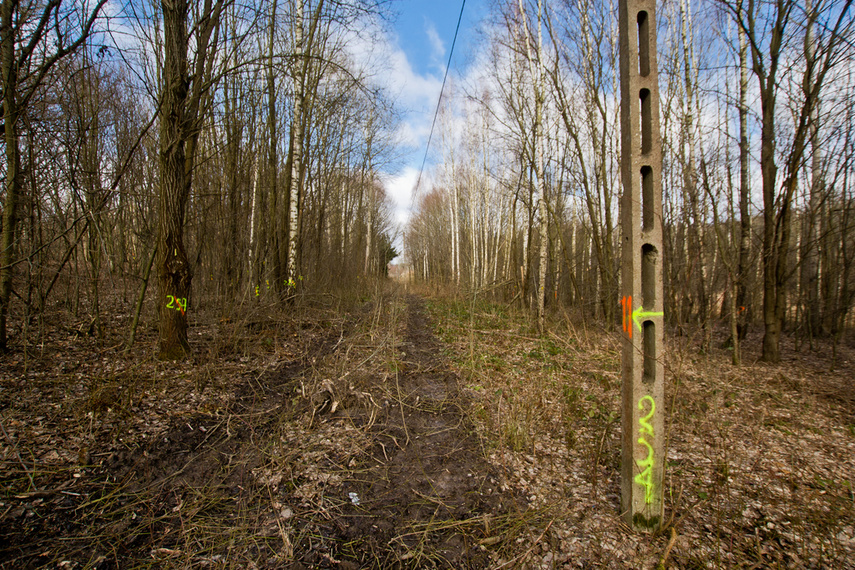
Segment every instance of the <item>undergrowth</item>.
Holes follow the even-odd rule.
[[[200,310],[191,327],[194,360],[166,364],[151,359],[156,333],[149,325],[130,354],[123,354],[123,327],[107,327],[103,338],[81,336],[74,322],[46,331],[47,342],[2,357],[0,411],[3,428],[0,470],[0,563],[1,567],[122,568],[527,568],[751,568],[852,568],[855,554],[855,415],[849,391],[855,360],[844,342],[835,373],[822,353],[799,352],[780,366],[761,365],[750,358],[758,339],[748,338],[746,365],[734,369],[726,350],[700,355],[690,338],[670,340],[665,363],[667,433],[666,528],[654,535],[633,534],[620,519],[620,337],[573,313],[551,313],[546,334],[537,333],[529,313],[508,305],[436,296],[426,300],[427,316],[419,299],[379,285],[346,301],[329,296],[284,307],[268,299],[250,299],[227,313]]]
[[[530,313],[505,305],[433,297],[429,303],[437,334],[448,343],[448,356],[480,403],[472,413],[485,441],[484,455],[507,468],[519,482],[517,488],[557,516],[543,544],[530,555],[531,564],[547,568],[584,563],[614,567],[774,567],[855,568],[855,494],[852,489],[855,464],[851,394],[840,388],[848,371],[828,372],[827,361],[800,353],[779,367],[752,362],[735,369],[726,350],[704,355],[683,338],[669,344],[666,360],[666,421],[669,443],[666,480],[666,527],[652,536],[632,534],[619,518],[620,438],[620,337],[565,314],[552,314],[546,334],[536,334]]]

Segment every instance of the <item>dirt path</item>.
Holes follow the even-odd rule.
[[[152,360],[153,331],[129,357],[121,353],[123,331],[116,326],[104,341],[80,336],[78,327],[55,328],[40,351],[0,354],[0,568],[90,569],[511,568],[653,568],[667,555],[671,567],[786,567],[855,569],[855,431],[851,392],[855,347],[842,344],[835,371],[829,371],[831,350],[788,350],[789,360],[777,366],[753,363],[731,368],[726,351],[700,358],[693,347],[673,344],[667,363],[669,373],[668,532],[657,535],[634,534],[620,521],[619,352],[615,334],[593,331],[568,319],[547,336],[530,333],[530,317],[501,305],[431,301],[432,324],[422,299],[384,290],[344,315],[338,306],[284,307],[272,300],[236,308],[234,317],[200,316],[193,330],[196,361],[166,363]],[[759,355],[759,337],[750,346]]]
[[[134,372],[118,372],[111,353],[102,360],[114,366],[107,372],[87,347],[63,352],[62,361],[48,358],[20,367],[13,359],[4,361],[0,407],[6,433],[0,475],[0,568],[488,568],[488,549],[505,513],[518,509],[511,496],[497,493],[502,476],[486,460],[466,410],[469,404],[433,333],[421,298],[387,293],[342,320],[310,314],[292,322],[260,316],[210,336],[245,335],[261,346],[285,346],[275,353],[225,354],[209,361],[167,366],[152,361],[119,363]]]
[[[374,444],[364,470],[349,483],[356,495],[344,513],[344,538],[362,542],[370,549],[373,564],[386,568],[406,559],[413,567],[434,563],[440,566],[481,568],[488,562],[478,541],[487,537],[489,526],[484,517],[499,515],[508,509],[496,492],[497,478],[483,458],[479,441],[464,410],[467,404],[457,377],[442,359],[440,345],[431,332],[422,300],[409,295],[406,299],[405,328],[399,347],[401,355],[400,371],[376,379],[370,389],[375,399],[382,398],[383,413],[368,431]],[[357,422],[365,421],[364,410],[344,414]],[[472,533],[480,527],[481,533]]]

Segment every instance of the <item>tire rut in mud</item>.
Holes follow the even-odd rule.
[[[14,507],[0,523],[0,535],[6,542],[0,568],[43,567],[63,560],[104,569],[154,564],[166,568],[214,567],[299,568],[487,568],[492,560],[480,541],[495,536],[503,514],[518,510],[513,498],[497,491],[503,477],[483,459],[481,443],[468,414],[471,402],[462,390],[458,377],[441,355],[442,346],[433,335],[422,299],[386,295],[346,316],[339,327],[318,324],[310,342],[295,358],[259,374],[257,369],[230,375],[216,386],[218,408],[185,409],[180,413],[151,416],[156,423],[120,444],[101,438],[90,449],[98,464],[56,474],[54,482],[40,481],[43,489],[57,489],[42,498],[14,498]],[[316,385],[331,386],[341,397],[338,406],[321,410]],[[192,383],[176,375],[170,387],[191,390],[205,374],[197,372]],[[294,338],[304,329],[294,325]]]
[[[374,446],[363,468],[349,483],[352,502],[344,506],[339,526],[345,543],[353,545],[348,557],[357,559],[361,567],[429,567],[480,568],[487,567],[490,560],[478,541],[488,535],[490,518],[507,512],[512,507],[510,499],[497,493],[499,477],[483,458],[480,441],[465,410],[468,404],[458,378],[441,356],[441,346],[432,333],[422,299],[409,295],[406,299],[406,328],[399,348],[403,359],[400,372],[378,380],[371,392],[384,395],[380,417],[369,427]],[[350,420],[361,419],[350,413]]]

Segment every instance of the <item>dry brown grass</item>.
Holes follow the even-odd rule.
[[[834,373],[828,371],[830,360],[821,353],[794,353],[777,367],[757,363],[750,340],[747,365],[734,369],[725,350],[701,357],[690,339],[672,340],[667,358],[667,419],[669,443],[666,491],[668,528],[656,536],[634,534],[619,520],[620,422],[619,337],[580,320],[554,315],[550,334],[535,335],[529,315],[504,306],[433,299],[430,304],[439,336],[450,345],[449,355],[480,405],[475,412],[490,460],[506,470],[507,490],[523,493],[534,507],[551,511],[549,522],[532,526],[519,546],[529,567],[550,568],[579,567],[650,568],[662,562],[673,568],[855,568],[855,416],[845,379],[855,377],[851,346]],[[494,559],[497,566],[505,562],[507,554]]]
[[[145,330],[131,355],[121,355],[122,328],[97,341],[58,328],[40,353],[6,355],[0,371],[2,477],[0,566],[84,568],[384,568],[652,568],[661,563],[673,568],[848,568],[855,559],[855,416],[851,391],[853,352],[843,345],[833,374],[824,352],[784,350],[792,359],[776,367],[753,362],[757,339],[748,339],[747,366],[732,368],[726,351],[700,357],[691,338],[672,339],[667,362],[668,473],[667,490],[669,529],[656,536],[633,534],[619,519],[619,337],[569,314],[553,315],[549,333],[538,336],[528,315],[506,306],[432,298],[427,305],[439,343],[431,338],[414,300],[378,287],[345,311],[335,298],[283,308],[259,299],[227,315],[200,314],[192,327],[196,361],[166,364],[150,359],[154,333]],[[394,470],[423,459],[419,455],[440,455],[444,461],[395,474]]]

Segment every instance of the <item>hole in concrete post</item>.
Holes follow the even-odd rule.
[[[656,376],[656,340],[655,323],[652,321],[644,321],[642,326],[643,330],[643,372],[642,379],[643,383],[653,383]]]
[[[641,277],[642,299],[642,306],[645,312],[651,312],[655,310],[656,300],[656,282],[657,274],[656,267],[658,260],[658,250],[651,244],[643,244],[642,249],[642,273]],[[642,381],[646,383],[652,383],[656,375],[656,338],[655,323],[651,321],[644,321],[642,325],[643,365]]]
[[[652,145],[652,131],[651,124],[652,120],[651,113],[651,102],[650,91],[646,88],[640,90],[640,112],[641,134],[641,152],[644,154],[650,152]]]
[[[642,166],[641,171],[642,203],[642,230],[647,231],[653,230],[654,225],[654,211],[655,213],[654,202],[653,175],[651,166]]]
[[[646,11],[639,11],[637,16],[638,32],[638,48],[639,70],[640,75],[646,77],[649,73],[650,69],[649,58],[649,44],[650,40],[649,33],[648,15]]]
[[[642,246],[642,305],[646,311],[653,311],[656,301],[655,293],[656,289],[656,266],[658,259],[658,253],[655,247],[649,243]]]

